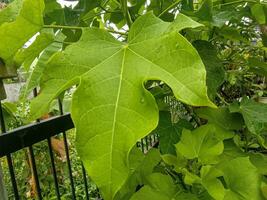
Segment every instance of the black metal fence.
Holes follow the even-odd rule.
[[[55,117],[50,118],[45,120],[37,120],[35,123],[18,128],[8,132],[6,132],[5,120],[4,118],[1,100],[0,103],[0,117],[1,129],[2,133],[0,136],[0,158],[6,157],[11,181],[13,190],[13,195],[16,200],[21,199],[19,194],[18,187],[16,179],[16,175],[13,162],[17,162],[12,159],[12,154],[25,148],[28,149],[30,161],[32,165],[32,169],[34,181],[36,187],[37,195],[36,199],[44,199],[44,197],[41,190],[38,172],[38,166],[36,165],[35,154],[33,146],[34,145],[43,141],[46,141],[48,146],[48,151],[50,159],[48,164],[47,160],[44,161],[45,165],[51,169],[53,176],[53,180],[56,197],[56,199],[60,200],[63,194],[60,193],[60,192],[57,174],[57,167],[55,163],[55,157],[51,143],[51,137],[61,134],[63,135],[64,146],[68,171],[68,176],[70,183],[71,199],[77,199],[75,192],[75,186],[73,178],[72,165],[69,153],[69,147],[67,139],[67,131],[75,127],[71,119],[70,114],[63,114],[63,108],[62,104],[60,100],[58,100],[60,115]],[[144,152],[148,151],[150,147],[157,143],[157,135],[153,135],[143,139],[137,144],[142,150]],[[89,184],[89,180],[86,174],[84,167],[81,167],[82,171],[83,181],[85,193],[85,199],[89,200],[90,198],[89,193],[90,195],[88,184]],[[36,96],[36,90],[35,93]]]

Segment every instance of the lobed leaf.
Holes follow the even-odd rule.
[[[62,92],[74,84],[80,84],[73,96],[72,109],[72,117],[75,124],[77,135],[77,148],[89,174],[99,187],[106,200],[112,199],[125,182],[129,174],[128,161],[128,153],[138,140],[142,138],[156,128],[158,121],[158,109],[154,97],[144,87],[144,83],[149,80],[161,80],[171,87],[176,98],[188,104],[198,106],[215,106],[207,97],[206,74],[204,66],[197,52],[187,40],[178,33],[180,26],[176,29],[174,24],[179,24],[178,22],[170,23],[164,22],[155,17],[151,12],[138,18],[131,28],[129,34],[128,43],[122,43],[103,30],[92,28],[84,29],[81,39],[76,43],[67,47],[65,51],[54,55],[44,72],[42,92],[32,103],[32,112],[36,118],[47,110],[50,102]]]

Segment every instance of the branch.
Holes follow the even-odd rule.
[[[43,28],[53,28],[64,29],[68,29],[81,30],[87,27],[68,26],[60,25],[43,25]],[[125,32],[121,32],[109,29],[103,29],[101,30],[105,30],[111,33],[113,33],[122,35],[127,36],[127,33]]]

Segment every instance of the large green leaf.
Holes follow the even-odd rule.
[[[222,84],[224,82],[225,78],[225,71],[223,67],[222,61],[217,57],[217,53],[216,50],[213,45],[209,42],[201,40],[198,40],[193,43],[194,46],[198,51],[204,63],[207,73],[207,80],[208,93],[210,98],[214,98],[216,96],[217,90]]]
[[[247,98],[243,98],[239,106],[239,104],[237,103],[232,104],[229,108],[231,113],[232,112],[238,112],[242,114],[249,131],[255,134],[260,134],[265,128],[265,126],[267,122],[267,104],[259,103]]]
[[[195,111],[199,117],[204,119],[208,120],[209,123],[212,123],[217,125],[225,129],[230,130],[239,130],[243,128],[244,122],[242,117],[243,116],[238,113],[230,113],[229,109],[226,107],[221,107],[217,109],[209,108],[202,108],[198,109]]]
[[[127,43],[120,42],[103,30],[92,28],[83,30],[83,34],[79,42],[67,47],[65,51],[54,56],[48,64],[44,73],[42,93],[32,103],[32,112],[36,118],[48,109],[49,103],[63,91],[74,84],[80,84],[73,97],[72,108],[72,117],[74,121],[77,133],[77,148],[89,174],[99,187],[106,200],[112,199],[127,178],[129,172],[127,157],[128,153],[138,140],[142,138],[156,128],[158,121],[158,109],[154,97],[144,87],[144,83],[148,80],[161,80],[171,87],[176,98],[188,104],[202,106],[215,106],[207,97],[207,89],[205,83],[205,68],[195,49],[178,33],[179,29],[174,27],[180,27],[178,22],[166,23],[155,17],[151,12],[135,20],[130,30]]]
[[[186,158],[189,159],[194,159],[196,158],[201,162],[205,164],[209,163],[213,163],[217,161],[217,156],[223,153],[223,140],[229,138],[233,136],[231,132],[227,131],[216,126],[212,124],[207,124],[209,125],[205,125],[198,128],[193,131],[191,131],[184,129],[182,135],[180,142],[176,145],[177,151]]]
[[[13,57],[17,51],[19,49],[34,35],[42,28],[43,24],[43,18],[42,13],[44,9],[44,4],[43,0],[23,0],[23,4],[18,16],[17,16],[15,21],[3,23],[0,26],[0,57],[9,65],[12,61]]]
[[[190,129],[192,131],[193,127],[188,121],[184,120],[180,120],[176,123],[173,123],[171,119],[171,113],[166,111],[161,111],[160,114],[159,123],[157,129],[155,129],[155,133],[159,134],[160,139],[159,137],[160,142],[159,143],[159,147],[162,155],[163,154],[171,154],[176,155],[176,150],[174,144],[175,144],[179,141],[183,128]]]

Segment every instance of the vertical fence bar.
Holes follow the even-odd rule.
[[[149,136],[150,147],[153,147],[152,135]]]
[[[86,171],[83,164],[82,165],[82,170],[84,182],[85,187],[86,199],[89,200],[90,196],[89,198],[88,186],[87,179]]]
[[[51,143],[51,139],[49,137],[47,140],[48,144],[49,154],[51,162],[52,171],[54,182],[55,189],[56,195],[58,200],[60,200],[60,195],[58,182],[57,178],[57,174],[55,164],[53,152]],[[38,93],[37,88],[35,88],[34,87],[33,92],[34,97],[37,97]],[[38,119],[35,121],[40,122],[40,120]]]
[[[39,180],[36,164],[33,148],[32,146],[28,146],[30,147],[28,148],[30,157],[31,165],[32,170],[33,174],[36,187],[38,199],[41,200],[42,200],[42,196],[41,191]],[[38,89],[34,88],[33,93],[34,97],[38,96],[37,95],[37,90]],[[37,123],[38,122],[41,120],[37,119]]]
[[[57,174],[55,164],[53,150],[52,152],[51,138],[48,138],[47,140],[48,144],[50,159],[51,160],[52,172],[54,180],[54,183],[56,195],[58,200],[62,199],[60,197],[59,187],[57,178]]]
[[[146,151],[150,150],[149,149],[148,139],[146,135],[145,139],[146,147]]]
[[[142,138],[140,142],[141,145],[141,149],[144,154],[144,145],[143,140]]]
[[[41,188],[40,187],[39,181],[38,174],[36,166],[35,158],[33,150],[33,147],[31,146],[30,145],[28,149],[29,151],[30,159],[31,163],[31,167],[33,171],[33,174],[36,187],[38,199],[41,200],[42,200]]]
[[[9,169],[10,176],[12,184],[14,195],[15,199],[18,200],[20,199],[19,196],[16,180],[16,179],[14,171],[13,163],[12,158],[10,154],[8,154],[7,157],[7,161]],[[6,131],[5,123],[3,113],[2,107],[2,103],[0,100],[0,115],[1,131],[3,133],[7,132]]]
[[[68,170],[69,174],[70,181],[72,194],[72,199],[75,200],[76,200],[76,197],[74,184],[72,172],[70,160],[69,154],[69,150],[66,134],[65,130],[63,133],[63,135],[64,143],[66,155],[67,161]],[[59,108],[61,116],[62,114],[63,116],[63,107],[62,103],[60,99],[58,99]]]

